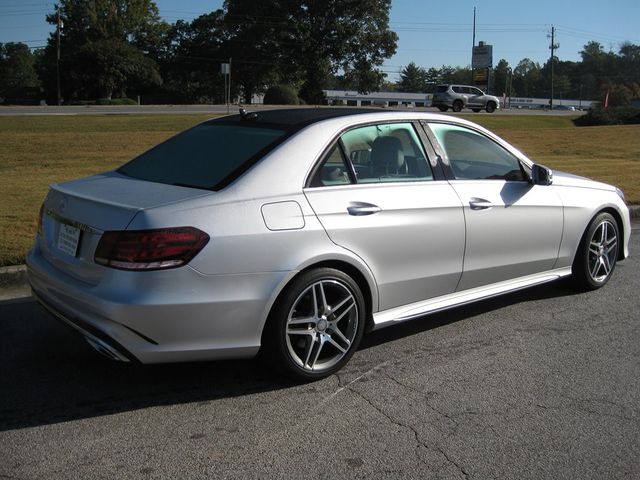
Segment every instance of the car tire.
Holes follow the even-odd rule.
[[[438,108],[440,112],[446,112],[448,109],[448,107],[444,106],[439,106],[436,108]]]
[[[611,214],[604,212],[596,216],[590,223],[582,238],[572,266],[572,279],[575,286],[582,290],[594,290],[602,287],[609,281],[615,268],[618,252],[620,239],[617,221]]]
[[[492,113],[496,110],[496,106],[495,102],[488,102],[485,109],[487,113]]]
[[[304,272],[293,280],[286,288],[276,303],[267,322],[263,336],[270,360],[281,373],[297,380],[309,381],[321,379],[331,375],[341,369],[349,360],[357,348],[363,335],[366,315],[364,298],[358,284],[348,275],[341,271],[331,268],[319,268]]]
[[[476,113],[478,113],[482,110],[479,108],[473,108],[472,111]]]
[[[458,100],[457,100],[453,102],[452,109],[455,112],[459,112],[462,110],[463,106],[463,105],[462,101]]]

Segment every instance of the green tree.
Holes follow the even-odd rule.
[[[289,18],[293,25],[294,45],[292,60],[302,77],[301,97],[308,103],[320,103],[324,98],[322,91],[328,78],[340,70],[347,72],[355,82],[358,91],[368,91],[378,89],[384,77],[378,68],[386,58],[390,57],[396,52],[397,35],[389,29],[389,18],[390,0],[291,0],[295,7],[289,11]]]
[[[28,96],[30,90],[36,89],[41,85],[35,69],[35,62],[36,58],[31,52],[27,45],[23,43],[8,43],[4,44],[0,43],[0,96],[5,97],[23,97]]]
[[[427,85],[426,91],[429,93],[434,93],[436,85],[442,82],[442,77],[441,72],[438,68],[431,67],[425,71],[425,81]]]
[[[404,92],[414,92],[418,93],[425,92],[427,88],[427,76],[426,72],[423,68],[419,67],[413,62],[404,67],[400,74],[400,79],[398,86],[399,91]]]
[[[299,77],[292,57],[298,40],[299,19],[294,18],[289,11],[300,3],[284,0],[274,0],[267,2],[256,2],[252,0],[225,0],[223,21],[226,31],[224,45],[222,49],[224,57],[232,59],[232,74],[236,84],[240,84],[245,101],[250,102],[254,93],[265,91],[268,86],[281,83],[294,84]]]
[[[542,78],[540,65],[528,58],[525,58],[520,61],[513,71],[513,88],[520,95],[526,97],[532,97],[541,96],[544,89],[542,82]]]
[[[168,29],[168,25],[160,20],[156,4],[151,0],[60,0],[58,8],[63,27],[61,31],[61,52],[60,69],[64,98],[88,98],[100,96],[124,95],[129,88],[142,89],[155,86],[161,81],[157,64],[151,57],[159,53],[162,37]],[[56,75],[50,71],[55,68],[56,46],[56,36],[52,33],[44,53],[43,66],[48,91],[54,90],[51,80]],[[56,25],[58,20],[58,11],[46,16],[49,23]]]
[[[509,77],[511,73],[511,69],[506,59],[501,59],[493,70],[493,88],[492,90],[495,95],[502,96],[503,93],[508,95],[508,87]]]
[[[223,9],[215,11],[198,17],[191,22],[187,22],[180,20],[173,25],[165,38],[158,61],[163,79],[163,84],[155,93],[156,101],[188,103],[224,103],[224,82],[220,66],[225,56],[222,49],[226,34]]]

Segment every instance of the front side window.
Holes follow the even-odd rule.
[[[422,146],[412,124],[408,123],[395,123],[366,126],[354,129],[342,134],[341,141],[348,158],[353,165],[356,176],[357,183],[409,182],[416,181],[432,180],[433,176]]]
[[[518,159],[505,149],[491,139],[473,130],[461,126],[433,123],[429,125],[446,155],[456,179],[475,179],[524,181],[525,177]]]

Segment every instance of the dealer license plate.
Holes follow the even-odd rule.
[[[66,224],[60,224],[60,227],[57,244],[58,249],[74,257],[76,256],[78,248],[80,235],[80,229]]]

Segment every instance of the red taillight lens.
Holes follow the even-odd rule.
[[[99,264],[118,269],[129,270],[153,270],[175,268],[187,264],[208,243],[210,236],[195,227],[179,227],[164,229],[129,231],[108,231],[103,234],[96,249],[94,261]]]

